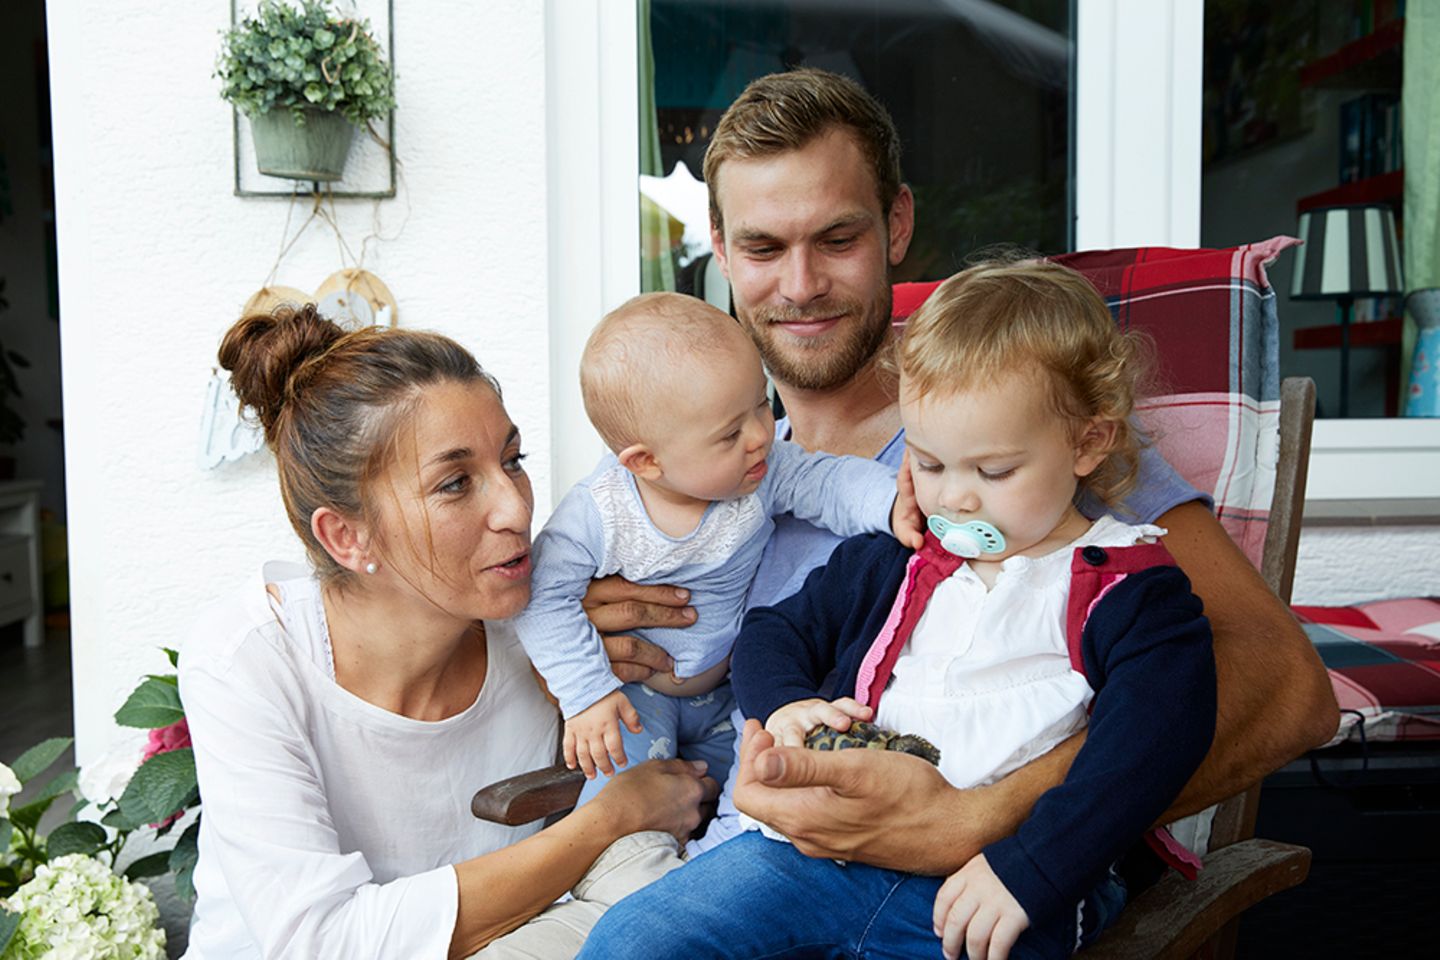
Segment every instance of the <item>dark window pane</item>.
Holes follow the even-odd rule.
[[[891,110],[903,143],[902,172],[917,196],[917,233],[907,258],[894,274],[897,280],[942,278],[955,271],[975,248],[998,242],[1019,244],[1052,254],[1070,247],[1071,3],[1060,0],[641,0],[642,174],[669,176],[680,163],[698,180],[705,149],[718,117],[751,79],[794,66],[814,66],[854,77]],[[690,288],[686,267],[707,248],[703,194],[685,193],[682,178],[661,186],[643,178],[642,222],[646,245],[645,289]],[[674,285],[656,259],[669,249]]]

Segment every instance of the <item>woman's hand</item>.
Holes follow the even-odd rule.
[[[955,960],[964,948],[968,960],[1007,960],[1010,950],[1030,923],[1024,910],[991,869],[984,855],[980,853],[947,879],[938,892],[933,911],[933,930],[942,940],[942,949],[947,960]]]
[[[592,803],[610,803],[617,822],[622,825],[621,835],[647,830],[658,830],[671,834],[683,845],[702,821],[702,806],[714,803],[719,793],[719,784],[707,775],[705,762],[671,759],[644,762],[624,771],[607,783]]]
[[[926,527],[926,518],[918,505],[907,447],[902,456],[902,461],[896,476],[897,496],[892,510],[891,523],[893,534],[903,545],[913,550],[919,550],[923,544]]]
[[[636,629],[648,627],[685,627],[695,622],[696,612],[689,604],[689,591],[664,585],[637,585],[613,575],[591,581],[581,604],[587,617],[601,634],[615,675],[624,682],[642,682],[657,673],[665,674],[673,672],[673,661],[662,649],[628,633]]]
[[[779,746],[792,747],[804,747],[806,734],[817,725],[824,724],[839,732],[849,730],[852,720],[869,721],[874,713],[871,707],[861,705],[852,698],[845,697],[832,702],[817,698],[795,701],[774,711],[765,723],[765,729]]]
[[[617,689],[564,722],[563,755],[567,767],[574,770],[578,764],[589,780],[595,777],[597,768],[608,776],[615,774],[613,764],[623,767],[629,762],[624,752],[620,728],[621,723],[633,733],[640,733],[643,728],[637,712],[623,692]]]

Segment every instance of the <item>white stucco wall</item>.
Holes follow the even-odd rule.
[[[49,18],[61,284],[77,754],[82,764],[106,747],[112,732],[110,715],[141,674],[165,666],[157,647],[179,643],[197,606],[249,576],[265,558],[302,556],[283,514],[268,452],[206,472],[196,462],[201,399],[220,338],[249,295],[261,286],[275,258],[289,201],[232,197],[231,119],[211,76],[227,3],[186,0],[49,0]],[[510,413],[525,432],[541,514],[549,510],[549,446],[544,11],[532,0],[428,0],[423,4],[396,2],[397,146],[403,168],[400,198],[379,204],[383,241],[371,243],[367,266],[387,282],[399,301],[401,325],[439,329],[470,345],[505,386]],[[312,226],[280,271],[277,282],[309,290],[340,266],[333,235]],[[371,230],[373,202],[338,201],[340,221],[353,248]]]
[[[1294,603],[1310,605],[1343,605],[1371,600],[1440,595],[1440,524],[1406,526],[1332,526],[1303,528],[1297,560],[1293,597]]]

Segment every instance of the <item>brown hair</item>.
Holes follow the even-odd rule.
[[[1031,368],[1044,374],[1053,411],[1069,423],[1073,436],[1093,417],[1115,424],[1115,440],[1103,463],[1079,484],[1109,506],[1117,502],[1135,486],[1139,452],[1146,441],[1129,421],[1137,394],[1147,384],[1151,366],[1151,344],[1141,333],[1120,331],[1101,297],[1083,276],[1065,267],[1039,259],[981,262],[944,281],[912,316],[896,349],[896,365],[913,396],[946,395],[990,384],[1008,374]]]
[[[851,132],[871,168],[883,214],[888,216],[901,185],[900,142],[888,110],[853,80],[837,74],[811,68],[768,75],[752,81],[723,114],[708,145],[703,162],[703,177],[708,186],[711,222],[717,230],[724,227],[717,196],[719,167],[728,159],[761,158],[801,148],[837,127]]]
[[[219,349],[219,363],[231,373],[231,382],[239,400],[253,411],[276,458],[282,496],[291,523],[321,578],[329,580],[348,575],[319,544],[311,531],[311,517],[316,509],[325,505],[350,518],[374,520],[367,487],[391,461],[399,427],[408,420],[422,388],[439,382],[484,382],[499,395],[499,386],[467,350],[445,336],[419,331],[371,327],[348,333],[319,314],[314,304],[281,306],[272,313],[245,316],[228,330]]]
[[[617,454],[631,444],[644,441],[646,415],[664,409],[667,391],[684,390],[684,378],[696,376],[697,366],[735,355],[736,346],[759,365],[759,359],[736,320],[702,300],[670,291],[637,295],[603,317],[588,340],[581,358],[581,392],[586,414],[609,448]],[[724,375],[712,369],[706,376]]]

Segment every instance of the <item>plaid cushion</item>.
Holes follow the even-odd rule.
[[[1332,744],[1347,740],[1417,740],[1440,739],[1440,598],[1421,598],[1382,601],[1348,607],[1294,606],[1294,610],[1327,667],[1342,713],[1341,726]]]
[[[1197,489],[1212,492],[1219,521],[1257,568],[1261,559],[1278,455],[1279,376],[1277,302],[1263,268],[1298,240],[1278,238],[1225,250],[1149,248],[1078,252],[1053,258],[1085,275],[1102,295],[1122,328],[1142,330],[1156,343],[1158,393],[1139,404],[1139,416],[1167,461]],[[893,314],[900,320],[914,312],[939,282],[896,285]]]

